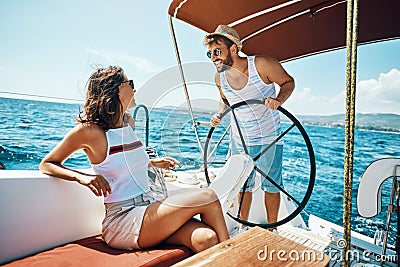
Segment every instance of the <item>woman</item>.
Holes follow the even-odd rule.
[[[112,66],[107,68],[98,69],[89,79],[84,110],[77,119],[78,125],[68,132],[64,138],[40,163],[41,172],[67,180],[75,181],[87,187],[97,196],[104,196],[106,214],[103,223],[103,238],[111,247],[130,250],[151,247],[161,243],[187,246],[197,253],[229,238],[223,214],[216,194],[210,189],[198,189],[188,192],[176,194],[165,199],[157,201],[148,184],[147,170],[150,165],[157,168],[173,169],[179,162],[169,157],[153,159],[149,159],[142,144],[132,129],[133,119],[125,114],[127,109],[136,105],[134,97],[135,91],[132,80],[128,80],[121,67]],[[86,174],[63,166],[63,162],[74,152],[81,149],[85,152],[91,164],[95,174]],[[200,214],[201,221],[195,220],[192,216]]]

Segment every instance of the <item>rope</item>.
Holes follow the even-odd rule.
[[[355,101],[356,79],[357,48],[358,26],[358,0],[349,0],[347,6],[347,35],[346,39],[347,55],[346,84],[346,105],[345,128],[345,153],[344,176],[344,200],[343,223],[344,233],[343,238],[346,242],[347,245],[343,247],[342,254],[343,266],[350,267],[350,262],[348,257],[351,244],[351,219],[352,197],[353,164],[354,152],[354,136],[355,114]]]
[[[83,100],[74,99],[70,98],[57,97],[49,96],[45,96],[32,94],[20,93],[4,91],[0,91],[0,94],[8,94],[22,96],[38,97],[39,98],[52,99],[65,100],[79,102],[83,102]]]
[[[400,190],[400,181],[397,181],[397,199],[396,203],[397,209],[397,227],[396,244],[396,248],[397,262],[397,266],[399,266],[400,260],[400,209],[399,204],[400,194],[399,196]]]
[[[202,155],[204,154],[203,148],[199,136],[197,129],[197,124],[194,119],[193,112],[189,95],[187,87],[183,70],[181,61],[177,42],[173,25],[172,18],[173,17],[169,16],[169,21],[170,29],[172,34],[174,45],[176,56],[178,63],[182,81],[185,94],[189,111],[193,125],[193,128],[195,132],[197,142]]]

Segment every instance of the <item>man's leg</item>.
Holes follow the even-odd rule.
[[[252,201],[252,192],[245,192],[244,194],[244,198],[242,204],[240,212],[240,218],[244,220],[248,221],[250,209]],[[243,193],[241,192],[239,192],[238,201],[238,205],[240,205],[241,198]]]
[[[263,159],[261,164],[266,164],[263,166],[264,170],[273,181],[277,184],[283,188],[282,173],[282,159],[283,145],[274,145],[274,149],[270,149],[267,153],[263,155]],[[264,178],[262,185],[262,189],[264,192],[264,201],[268,219],[269,224],[277,222],[278,218],[278,214],[280,205],[280,190],[276,187],[270,182]],[[275,227],[268,229],[272,231],[277,228]]]
[[[238,207],[240,207],[240,217],[242,219],[248,221],[249,217],[250,208],[252,203],[252,189],[254,188],[255,182],[255,171],[253,170],[250,174],[246,183],[246,186],[243,186],[238,195]],[[230,145],[231,151],[232,151],[232,155],[237,154],[243,154],[244,152],[243,146],[239,143],[238,145],[234,140]],[[253,152],[254,148],[250,146],[248,147],[247,147],[249,155],[254,158]],[[241,202],[241,198],[243,193],[244,190],[244,196],[243,201],[241,206],[240,206]]]
[[[264,198],[265,205],[267,213],[268,221],[269,224],[276,222],[278,218],[278,215],[280,203],[280,193],[275,193],[263,192],[265,193]],[[275,227],[271,228],[268,229],[271,231],[277,228]]]

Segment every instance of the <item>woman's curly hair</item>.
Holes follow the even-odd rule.
[[[119,98],[119,86],[124,80],[124,72],[121,67],[113,66],[105,68],[101,68],[94,72],[89,79],[88,82],[86,97],[86,101],[84,105],[84,110],[80,111],[77,122],[82,123],[95,123],[106,131],[111,128],[115,128],[121,117],[122,109],[122,104]]]

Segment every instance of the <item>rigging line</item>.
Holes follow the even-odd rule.
[[[397,263],[399,267],[400,257],[399,259],[400,251],[400,209],[399,205],[400,193],[400,181],[397,181],[397,198],[396,202],[397,212],[397,230],[396,243],[396,247]]]
[[[348,245],[343,247],[342,252],[343,266],[348,267],[351,265],[347,256],[350,249],[351,241],[351,221],[353,170],[354,148],[354,137],[355,115],[356,80],[357,58],[358,21],[358,8],[359,0],[351,0],[347,2],[347,24],[346,45],[347,49],[346,66],[346,104],[345,127],[345,146],[344,169],[344,187],[343,210],[343,238]]]
[[[0,139],[0,142],[61,142],[59,141],[63,139],[61,137],[60,139],[54,140],[37,139]]]
[[[169,23],[172,36],[175,50],[176,56],[178,63],[184,90],[189,111],[193,125],[193,126],[197,126],[193,115],[193,112],[189,95],[185,78],[178,48],[178,46],[176,38],[172,20],[172,16],[169,16]],[[201,152],[201,154],[205,154],[204,153],[203,147],[198,133],[197,127],[194,127],[194,130],[199,148]]]
[[[388,236],[390,229],[391,218],[393,211],[394,213],[394,208],[395,200],[397,192],[397,176],[398,178],[397,171],[398,166],[400,169],[400,165],[395,165],[393,173],[393,179],[392,188],[389,201],[388,207],[387,218],[384,230],[384,236],[383,240],[382,245],[381,255],[385,255],[387,246]]]
[[[0,142],[58,142],[63,139],[61,137],[60,139],[54,140],[36,139],[0,139]],[[190,139],[189,140],[179,141],[182,143],[192,143],[196,141],[197,140]],[[227,140],[225,141],[221,141],[224,142],[230,142]],[[148,146],[147,144],[146,146]],[[215,163],[214,161],[213,163]]]
[[[47,96],[31,94],[22,93],[12,92],[4,91],[0,91],[0,93],[5,94],[17,95],[22,96],[28,96],[42,98],[55,99],[62,100],[66,100],[79,102],[83,102],[83,100],[74,99],[70,98],[57,97],[51,96]]]
[[[209,162],[211,158],[214,154],[215,152],[216,154],[216,151],[220,143],[223,142],[223,139],[227,134],[231,127],[231,125],[229,125],[224,132],[221,137],[218,141],[209,155],[208,159],[207,157],[207,162]],[[210,143],[211,145],[212,141],[212,139]]]

